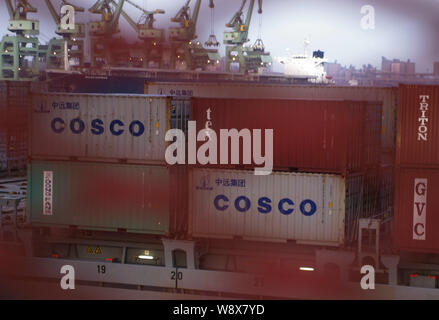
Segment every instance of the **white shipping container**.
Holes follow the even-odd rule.
[[[31,118],[31,141],[30,154],[32,158],[59,159],[75,157],[79,159],[94,160],[105,160],[124,159],[128,161],[164,161],[165,150],[167,145],[164,138],[169,126],[168,97],[137,95],[69,94],[38,94],[34,96]]]
[[[257,176],[251,171],[220,170],[204,169],[192,169],[190,178],[189,215],[190,232],[194,237],[213,238],[233,238],[238,237],[248,240],[283,242],[290,240],[294,240],[299,243],[338,246],[344,242],[345,219],[345,180],[342,176],[323,174],[293,173],[274,173],[269,176]]]
[[[156,82],[156,83],[145,83],[145,93],[152,94],[161,94],[173,96],[207,98],[278,99],[287,99],[324,100],[328,99],[362,101],[378,101],[383,103],[382,120],[382,148],[391,149],[395,148],[396,127],[397,88],[385,87],[363,87],[319,86],[285,85],[244,84],[210,83]]]

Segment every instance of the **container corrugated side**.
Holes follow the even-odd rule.
[[[303,243],[311,243],[332,246],[339,246],[344,242],[345,224],[345,181],[342,176],[318,174],[292,173],[274,173],[269,176],[256,176],[250,171],[215,170],[209,169],[192,169],[190,176],[190,193],[189,206],[191,233],[194,237],[213,238],[231,238],[238,237],[249,240],[268,241],[283,241],[293,240]]]
[[[22,82],[10,81],[0,81],[0,110],[4,108],[26,108],[31,105],[31,89],[32,83],[26,81]]]
[[[254,84],[242,84],[236,83],[232,84],[222,83],[194,83],[172,82],[145,83],[145,93],[152,94],[161,94],[185,97],[216,98],[268,99],[307,99],[314,100],[337,99],[359,101],[378,101],[382,103],[382,116],[381,135],[382,147],[386,150],[390,151],[395,149],[396,125],[396,116],[398,89],[387,87],[353,87],[331,86],[318,86]]]
[[[438,213],[439,207],[439,170],[435,169],[426,169],[402,168],[396,170],[395,181],[395,208],[394,231],[394,243],[399,250],[439,254],[439,234],[436,229],[439,224],[439,217]]]
[[[396,162],[397,166],[419,168],[439,168],[439,86],[417,85],[399,85],[398,113],[398,118]]]
[[[165,135],[170,126],[170,122],[176,117],[172,114],[170,98],[165,97],[138,95],[59,94],[35,94],[33,101],[33,108],[31,116],[31,141],[30,156],[34,158],[49,159],[67,159],[76,158],[80,160],[116,161],[123,160],[130,162],[149,163],[164,162],[165,150],[167,146]]]
[[[73,162],[33,161],[29,167],[28,220],[35,226],[64,227],[76,227],[80,229],[114,231],[121,230],[134,233],[165,234],[172,231],[171,224],[175,220],[173,206],[182,206],[176,202],[174,195],[178,192],[171,186],[170,173],[168,168],[159,166],[145,166],[114,164]]]
[[[359,171],[366,167],[375,166],[380,162],[380,105],[366,102],[354,101],[327,101],[264,99],[231,99],[191,98],[191,120],[196,121],[198,130],[205,128],[208,113],[210,117],[209,127],[217,133],[218,156],[217,163],[219,163],[220,149],[220,130],[225,129],[250,129],[250,135],[253,129],[273,129],[273,163],[275,169],[295,168],[305,172],[320,172],[343,173],[350,171]],[[255,167],[257,164],[244,165],[241,151],[239,164],[246,168]],[[265,138],[262,136],[262,149],[265,155]],[[229,164],[232,164],[230,148],[231,143],[229,141]],[[216,168],[221,165],[211,165]],[[201,141],[198,146],[202,145]]]

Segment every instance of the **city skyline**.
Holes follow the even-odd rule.
[[[416,73],[433,72],[433,61],[439,61],[439,40],[436,36],[439,25],[439,1],[435,0],[338,0],[329,2],[322,0],[299,1],[271,0],[263,3],[263,13],[260,19],[255,8],[249,34],[250,45],[261,35],[267,50],[274,57],[285,55],[287,47],[294,53],[303,53],[303,39],[309,38],[311,42],[309,50],[323,50],[329,62],[336,61],[344,66],[354,65],[357,69],[369,64],[380,69],[382,56],[391,59],[411,60],[416,63]],[[169,21],[186,1],[133,0],[139,5],[149,10],[160,8],[166,10],[166,14],[156,16],[156,28],[166,28],[174,24]],[[216,2],[214,27],[217,38],[222,44],[222,34],[226,29],[225,25],[238,9],[240,2],[228,0]],[[30,2],[39,9],[38,13],[29,16],[40,21],[41,34],[40,41],[44,43],[54,36],[55,25],[44,2]],[[197,29],[198,39],[203,43],[207,40],[211,29],[210,19],[211,15],[207,0],[202,2]],[[365,5],[372,5],[375,10],[375,28],[367,30],[361,28],[361,20],[363,16],[360,9]],[[1,17],[0,26],[2,36],[7,33],[7,10],[3,0],[0,4]],[[120,25],[122,35],[135,41],[136,37],[128,23],[121,16]],[[142,13],[127,3],[123,8],[136,22]],[[78,21],[85,22],[99,19],[99,15],[93,15],[88,13],[77,13]],[[95,1],[78,0],[73,2],[88,9]],[[224,55],[224,44],[219,47],[220,54]],[[55,6],[59,6],[60,1],[53,1]],[[244,14],[248,11],[245,7]]]

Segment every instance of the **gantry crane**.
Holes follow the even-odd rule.
[[[224,44],[226,44],[226,55],[225,59],[226,71],[230,72],[232,63],[239,63],[239,72],[244,73],[253,72],[257,71],[260,67],[264,67],[271,64],[272,60],[269,53],[265,52],[265,48],[261,39],[257,39],[254,45],[246,47],[245,44],[250,41],[248,34],[254,8],[255,0],[250,0],[247,14],[245,20],[243,18],[243,10],[248,0],[242,0],[242,3],[239,9],[232,18],[226,25],[227,29],[232,27],[233,31],[224,31]],[[262,0],[258,0],[258,14],[262,14]]]
[[[119,33],[119,20],[125,0],[118,0],[114,8],[111,6],[112,0],[98,0],[89,10],[90,13],[101,15],[101,21],[93,21],[88,23],[89,33],[91,37],[91,62],[92,66],[97,66],[105,64],[112,66],[121,65],[125,65],[129,58],[129,51],[126,43],[121,39],[117,39],[113,38],[113,35]]]
[[[52,0],[45,0],[47,6],[52,17],[56,24],[56,29],[55,33],[63,37],[62,39],[52,38],[49,42],[46,57],[46,69],[68,69],[72,65],[83,65],[84,59],[84,49],[85,25],[77,23],[74,24],[73,28],[64,28],[61,24],[61,18],[60,11],[56,11],[51,1]],[[64,0],[62,0],[62,5],[70,5],[74,10],[74,12],[84,12],[84,8],[78,7]],[[67,51],[67,57],[65,52],[65,51]]]
[[[28,13],[36,13],[37,9],[31,6],[27,0],[16,0],[13,5],[11,0],[5,0],[8,11],[10,17],[8,26],[8,30],[16,34],[12,36],[7,35],[3,37],[0,46],[0,80],[23,80],[27,81],[36,79],[39,74],[39,61],[40,51],[38,37],[32,37],[39,34],[39,21],[28,19]]]
[[[138,50],[134,49],[130,56],[130,65],[137,66],[148,67],[151,62],[161,67],[162,57],[162,46],[165,39],[165,33],[164,29],[158,29],[154,28],[154,22],[156,21],[154,17],[157,14],[163,14],[166,12],[160,8],[153,11],[148,11],[129,0],[124,0],[139,10],[143,13],[138,23],[136,23],[123,9],[121,14],[130,25],[134,29],[138,35],[138,38],[142,40],[144,45]],[[112,0],[113,5],[117,4]]]
[[[196,41],[197,37],[196,32],[196,25],[198,20],[199,12],[201,5],[201,0],[196,0],[192,15],[190,13],[190,4],[191,0],[187,0],[185,4],[177,13],[175,17],[171,19],[171,22],[175,22],[181,25],[178,27],[173,27],[169,29],[169,38],[172,44],[171,55],[171,68],[179,68],[180,65],[186,64],[187,68],[194,70],[199,68],[204,69],[210,65],[214,65],[219,64],[220,57],[217,49],[207,49],[203,47],[200,41]]]

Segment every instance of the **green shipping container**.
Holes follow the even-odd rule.
[[[29,175],[28,212],[28,220],[34,226],[67,227],[76,227],[80,229],[115,231],[123,231],[135,233],[143,233],[163,235],[169,232],[173,217],[171,213],[174,209],[172,196],[176,193],[170,191],[171,185],[169,168],[157,166],[141,166],[118,164],[106,164],[66,162],[33,161],[30,165]]]

